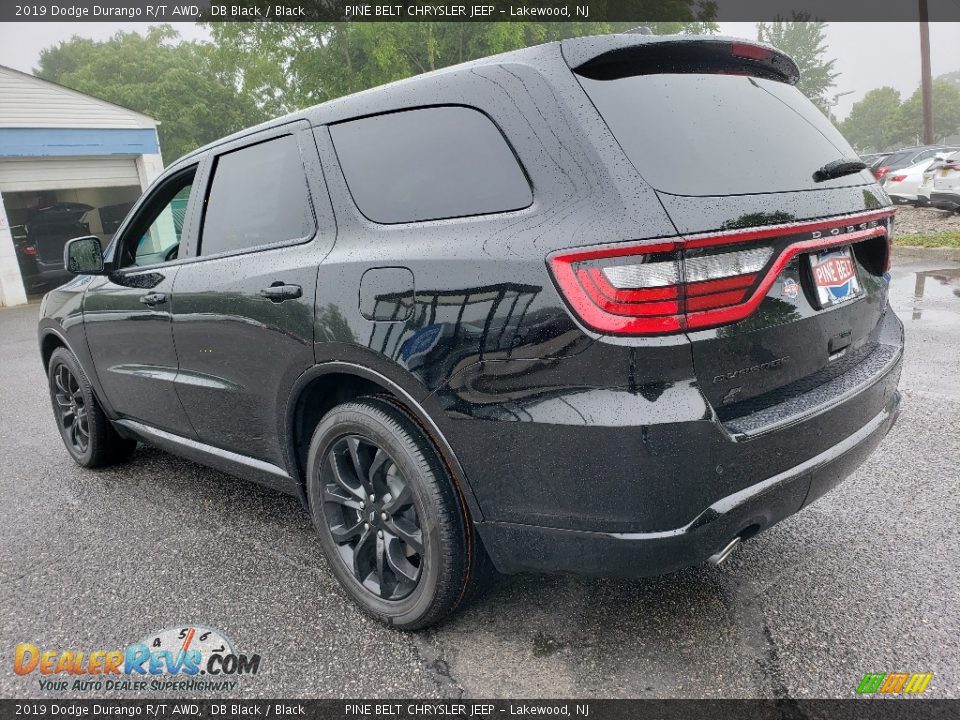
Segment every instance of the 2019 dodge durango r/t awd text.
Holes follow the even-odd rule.
[[[489,570],[644,576],[724,557],[736,544],[812,503],[856,468],[889,430],[898,413],[903,328],[887,304],[891,202],[838,132],[796,88],[795,62],[767,46],[721,38],[622,34],[566,40],[471,62],[322,104],[216,142],[173,163],[144,194],[103,251],[95,238],[76,238],[66,246],[66,265],[78,276],[43,299],[39,335],[55,416],[68,451],[82,466],[96,467],[127,458],[140,441],[296,495],[310,511],[332,571],[355,601],[383,621],[408,629],[426,626],[453,610]]]

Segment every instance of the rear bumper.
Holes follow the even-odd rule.
[[[483,522],[478,527],[485,546],[499,571],[506,573],[525,572],[571,573],[585,575],[637,577],[662,574],[702,562],[725,547],[737,535],[747,537],[770,527],[814,501],[840,483],[868,457],[894,424],[899,414],[900,394],[894,391],[885,408],[854,434],[800,465],[717,501],[702,511],[688,525],[670,530],[645,533],[611,533],[543,527],[513,523]]]
[[[915,194],[911,194],[904,192],[892,192],[888,191],[888,194],[895,203],[909,203],[916,202],[919,197]]]
[[[931,192],[930,197],[930,204],[939,208],[951,210],[956,210],[960,209],[960,193],[938,192]]]
[[[463,466],[482,513],[475,524],[496,567],[505,573],[526,571],[629,576],[657,575],[698,563],[719,551],[735,537],[748,537],[773,525],[828,492],[861,464],[896,421],[901,401],[897,389],[903,358],[903,327],[894,314],[886,310],[873,337],[875,343],[867,355],[853,354],[846,370],[776,404],[759,407],[750,414],[724,420],[710,407],[696,382],[676,382],[653,388],[576,388],[558,395],[556,390],[499,407],[484,407],[485,417],[461,411],[444,431]],[[526,383],[539,372],[537,363],[520,371]],[[551,364],[541,372],[556,372]]]

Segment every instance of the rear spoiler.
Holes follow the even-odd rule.
[[[561,49],[564,58],[570,68],[579,75],[593,79],[603,80],[645,74],[714,72],[751,75],[775,80],[793,85],[800,79],[800,72],[795,62],[776,48],[763,43],[730,37],[677,35],[655,36],[636,34],[614,34],[562,40]]]

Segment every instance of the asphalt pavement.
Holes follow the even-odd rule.
[[[96,472],[81,469],[66,455],[53,422],[35,338],[37,304],[0,311],[0,697],[90,697],[81,691],[41,691],[36,673],[22,678],[13,672],[13,647],[22,641],[57,649],[119,649],[163,628],[198,624],[223,630],[238,651],[262,656],[259,673],[241,680],[234,697],[851,697],[864,672],[933,672],[927,696],[959,697],[960,684],[960,264],[944,260],[899,257],[893,270],[892,303],[907,327],[907,353],[901,388],[904,398],[901,420],[870,460],[845,483],[809,508],[747,542],[721,568],[697,567],[663,578],[625,581],[519,576],[502,578],[487,593],[442,626],[419,634],[399,634],[367,618],[346,599],[325,564],[306,513],[295,500],[144,446],[127,465]],[[130,692],[97,692],[96,696],[135,697]]]

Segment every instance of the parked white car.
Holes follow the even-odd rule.
[[[933,181],[937,172],[943,165],[945,161],[954,151],[951,151],[937,154],[934,159],[923,172],[921,182],[917,190],[917,198],[916,205],[919,207],[930,205],[930,196],[933,189]]]
[[[884,188],[893,201],[898,203],[923,204],[918,198],[918,192],[924,178],[924,172],[937,163],[927,158],[919,162],[904,168],[892,171],[887,175],[883,183]]]
[[[941,163],[935,170],[933,181],[933,187],[930,194],[930,203],[937,208],[960,211],[960,151],[952,154]]]

